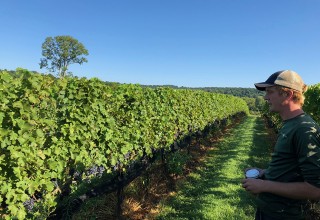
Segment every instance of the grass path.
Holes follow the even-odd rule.
[[[203,165],[188,177],[186,182],[181,185],[175,196],[171,197],[162,207],[161,213],[156,219],[164,219],[187,220],[191,219],[212,220],[250,220],[254,218],[254,198],[242,189],[240,181],[243,177],[243,170],[248,167],[265,167],[269,159],[269,151],[271,143],[261,118],[253,116],[249,116],[240,124],[229,130],[219,142],[208,153],[208,155]]]

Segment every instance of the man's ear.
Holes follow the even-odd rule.
[[[293,97],[294,93],[292,90],[287,90],[284,94],[284,96],[291,99]]]

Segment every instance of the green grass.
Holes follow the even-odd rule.
[[[255,206],[254,203],[254,197],[246,192],[241,186],[241,179],[244,178],[244,169],[248,167],[265,167],[270,158],[270,153],[271,144],[261,118],[254,116],[249,116],[245,121],[234,128],[224,135],[223,139],[210,150],[204,164],[187,178],[186,182],[179,187],[177,194],[166,201],[162,206],[160,214],[156,219],[163,220],[171,219],[180,220],[184,219],[219,220],[248,220],[254,219]]]

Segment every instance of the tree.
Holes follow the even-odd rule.
[[[262,111],[266,102],[263,97],[264,96],[257,96],[255,101],[255,105],[258,110],[261,111]]]
[[[81,65],[82,63],[87,62],[87,59],[81,55],[88,55],[88,52],[84,45],[77,40],[70,36],[57,36],[53,38],[51,37],[47,37],[42,45],[42,56],[45,57],[41,59],[40,66],[41,69],[45,67],[50,71],[54,72],[58,71],[58,76],[62,77],[66,76],[67,71],[70,64],[77,63]]]

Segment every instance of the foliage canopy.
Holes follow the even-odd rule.
[[[45,67],[50,71],[54,72],[58,71],[58,76],[62,77],[66,76],[67,71],[70,64],[76,63],[81,64],[88,61],[83,55],[88,55],[88,51],[83,44],[76,39],[70,36],[57,36],[53,38],[51,37],[47,37],[42,45],[42,56],[45,57],[41,59],[40,66],[41,69]]]

